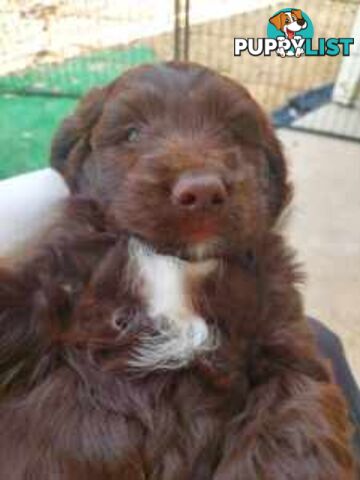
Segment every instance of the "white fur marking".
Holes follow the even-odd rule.
[[[207,258],[207,257],[215,252],[217,247],[217,242],[214,240],[208,242],[196,244],[188,248],[188,253],[199,262],[195,264],[198,268],[200,264],[201,265],[210,263],[203,260]],[[201,264],[199,263],[201,260]]]
[[[130,264],[130,274],[137,285],[140,278],[143,283],[147,312],[153,321],[157,331],[157,335],[143,337],[141,347],[136,350],[135,357],[131,360],[130,365],[137,368],[177,368],[189,362],[197,353],[214,347],[215,343],[214,338],[205,321],[194,312],[190,297],[186,290],[186,284],[190,277],[203,277],[216,267],[217,262],[213,260],[193,263],[184,261],[176,257],[158,254],[138,240],[132,239],[129,244]]]

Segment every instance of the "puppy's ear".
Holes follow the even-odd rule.
[[[233,125],[232,130],[241,144],[255,145],[261,148],[265,155],[261,176],[264,180],[264,184],[267,192],[269,210],[273,221],[277,219],[281,212],[291,199],[291,187],[288,182],[287,167],[286,160],[280,143],[276,136],[270,121],[260,107],[254,109],[255,104],[253,101],[247,105],[244,103],[242,109],[242,115],[236,119],[236,123]]]
[[[280,14],[275,15],[269,19],[269,22],[275,26],[278,30],[281,30],[285,23],[285,13],[283,12],[278,13]]]
[[[299,9],[293,9],[292,8],[291,13],[295,15],[297,19],[300,19],[304,18],[302,16],[302,11]]]
[[[269,207],[272,219],[276,220],[292,198],[292,188],[288,180],[287,164],[280,142],[277,138],[270,124],[266,125],[264,150],[266,158],[266,166],[265,164],[268,189]]]
[[[91,152],[91,146],[90,141],[92,131],[101,115],[108,93],[109,87],[105,88],[96,88],[92,90],[82,99],[74,113],[63,121],[55,135],[52,142],[50,160],[51,166],[63,174],[72,191],[76,191],[81,173],[82,166]]]
[[[276,219],[287,204],[291,198],[291,187],[288,182],[286,161],[279,141],[276,136],[270,120],[266,114],[252,97],[242,88],[238,86],[238,96],[240,93],[241,103],[241,115],[234,115],[231,125],[231,130],[240,145],[252,145],[261,149],[265,155],[264,163],[262,161],[263,169],[260,174],[263,180],[268,196],[268,202],[272,220]],[[236,106],[236,113],[239,108],[240,102],[233,101]]]

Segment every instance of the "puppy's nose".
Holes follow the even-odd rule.
[[[182,176],[175,184],[172,191],[172,199],[174,204],[188,210],[213,209],[222,206],[226,201],[228,195],[224,183],[218,176],[211,174],[202,174],[193,176],[191,175]]]
[[[298,25],[303,26],[305,22],[305,20],[303,19],[298,19],[297,21]]]

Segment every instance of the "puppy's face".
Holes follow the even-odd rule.
[[[85,98],[74,115],[65,121],[54,141],[52,153],[53,165],[63,172],[74,192],[89,194],[101,202],[118,230],[139,238],[160,252],[195,260],[210,256],[225,256],[254,247],[273,224],[288,198],[285,165],[279,146],[263,113],[245,90],[237,84],[199,65],[170,63],[154,66],[144,66],[130,71],[106,88],[93,91]]]

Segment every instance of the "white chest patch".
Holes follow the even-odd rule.
[[[189,280],[203,277],[216,268],[216,259],[193,263],[184,261],[176,257],[158,254],[137,240],[133,239],[129,242],[129,274],[134,285],[140,285],[145,301],[148,315],[154,323],[157,333],[156,335],[142,338],[142,347],[137,349],[130,365],[137,368],[147,369],[166,368],[178,368],[186,364],[198,353],[214,348],[216,344],[214,333],[210,330],[204,319],[197,315],[194,311],[189,293]]]

